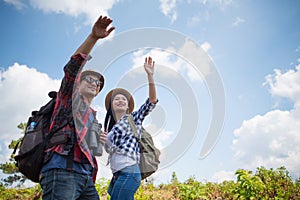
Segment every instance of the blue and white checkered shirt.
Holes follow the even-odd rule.
[[[138,143],[136,139],[128,121],[128,113],[127,115],[122,116],[120,120],[115,124],[111,130],[107,135],[106,147],[106,151],[110,154],[108,160],[108,164],[110,162],[113,173],[125,167],[139,162],[140,151],[139,148]],[[141,135],[142,125],[144,119],[155,107],[156,103],[151,103],[148,98],[145,103],[138,110],[131,113],[137,129],[138,134]],[[123,159],[113,159],[120,154]]]

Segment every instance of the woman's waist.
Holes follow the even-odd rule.
[[[135,157],[132,157],[127,155],[115,153],[111,156],[110,161],[110,166],[113,174],[114,173],[118,171],[123,170],[123,169],[134,165],[138,165],[138,159],[135,155]]]

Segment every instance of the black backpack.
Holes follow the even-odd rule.
[[[16,162],[16,166],[18,167],[19,171],[29,179],[34,182],[39,182],[39,177],[40,171],[43,165],[45,153],[44,152],[46,145],[53,135],[56,132],[67,124],[67,122],[60,127],[55,127],[49,134],[50,120],[54,109],[57,92],[52,91],[47,94],[51,99],[50,101],[39,109],[39,111],[33,111],[27,122],[25,133],[22,139],[16,146],[13,153],[14,155],[20,143],[20,147],[18,153],[14,158]]]
[[[161,153],[160,152],[155,146],[151,135],[150,133],[145,130],[147,129],[142,128],[142,134],[141,139],[138,135],[137,131],[132,115],[129,115],[128,118],[127,118],[138,142],[140,150],[140,161],[139,166],[141,174],[142,180],[145,179],[151,175],[158,170],[158,166],[160,162],[159,157]]]

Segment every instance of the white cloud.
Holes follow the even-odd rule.
[[[235,158],[252,169],[261,166],[276,168],[281,166],[285,166],[293,173],[299,175],[300,169],[300,146],[299,148],[300,139],[299,135],[300,131],[300,121],[299,110],[285,111],[276,110],[268,112],[264,115],[259,115],[249,120],[245,121],[240,128],[235,130],[234,134],[236,138],[233,142],[233,149],[236,151]]]
[[[180,1],[174,0],[160,0],[160,9],[163,14],[171,19],[171,23],[175,22],[177,20],[178,16],[178,11],[180,11],[180,9],[177,11],[176,7],[177,9],[179,3],[184,4],[190,4],[194,3],[193,1],[189,0]],[[229,6],[233,3],[233,0],[208,0],[210,1],[204,0],[200,0],[201,4],[208,8],[212,7],[212,8],[216,7],[222,10]],[[202,16],[207,20],[209,15],[207,11],[206,11],[202,14],[203,13],[198,13],[198,15],[191,18],[188,22],[188,24],[192,25],[198,23],[200,20],[200,15],[204,15]]]
[[[175,70],[179,68],[178,63],[171,63],[170,58],[172,56],[169,52],[157,49],[151,49],[150,51],[140,50],[133,53],[133,68],[140,67],[145,61],[145,57],[151,56],[154,60],[157,66],[157,64],[158,64],[162,66],[171,66],[173,67],[171,68]]]
[[[172,177],[172,173],[174,172],[174,169],[168,168],[159,168],[158,171],[157,171],[152,175],[151,176],[154,180],[154,184],[157,185],[161,184],[168,183]],[[185,180],[181,180],[179,181],[183,181]],[[179,177],[178,178],[179,180]]]
[[[178,50],[178,54],[184,56],[182,57],[188,58],[193,57],[190,55],[195,55],[195,51],[197,53],[197,57],[196,58],[193,56],[194,59],[193,64],[197,66],[194,66],[200,71],[203,77],[211,73],[211,62],[210,58],[204,50],[203,47],[207,50],[210,48],[210,44],[206,42],[199,47],[198,45],[197,45],[192,41],[187,40],[182,47]],[[189,68],[192,69],[188,71],[188,73],[191,79],[194,80],[199,80],[199,75],[197,79],[197,77],[194,76],[199,74],[193,70],[195,69],[193,68]]]
[[[114,4],[115,4],[120,0],[92,0],[86,1],[74,0],[70,1],[66,0],[53,0],[49,1],[45,0],[30,0],[30,6],[31,6],[36,9],[51,13],[52,12],[57,13],[61,13],[72,16],[73,17],[77,17],[80,15],[84,15],[87,17],[86,24],[93,24],[94,21],[98,18],[100,14],[108,16],[108,10],[112,8]],[[5,2],[14,5],[17,9],[21,9],[27,6],[27,5],[20,0],[5,0]]]
[[[200,12],[199,14],[194,16],[189,19],[188,20],[187,22],[188,26],[197,26],[201,20]]]
[[[175,20],[176,22],[177,17],[177,13],[175,9],[176,9],[176,0],[160,0],[161,6],[160,4],[160,9],[162,13],[166,16],[171,18],[171,19],[172,24]]]
[[[172,54],[170,52],[157,49],[152,49],[151,51],[147,52],[143,50],[138,51],[133,53],[133,68],[135,68],[140,67],[142,63],[144,63],[145,56],[146,57],[150,56],[154,59],[157,66],[158,68],[158,65],[170,68],[171,70],[176,72],[179,77],[180,75],[180,71],[185,71],[190,79],[194,81],[197,80],[201,79],[198,74],[190,64],[189,64],[179,57]],[[167,70],[161,70],[160,73],[161,76],[170,76],[169,71]],[[143,69],[139,70],[141,71],[137,71],[140,73],[144,73]]]
[[[33,68],[29,68],[25,65],[21,65],[15,62],[13,66],[8,67],[6,71],[0,71],[0,91],[1,95],[0,102],[0,119],[1,123],[0,130],[0,142],[6,146],[10,143],[12,139],[17,139],[22,136],[20,130],[16,128],[18,124],[22,122],[26,122],[32,110],[37,109],[48,101],[50,99],[47,95],[50,90],[58,90],[60,84],[60,80],[54,80],[49,77],[45,74],[40,72]],[[2,151],[2,155],[8,156],[8,154]],[[0,162],[3,162],[3,158],[2,156]]]
[[[221,9],[222,10],[223,10],[228,6],[230,6],[233,2],[233,0],[201,0],[201,2],[202,4],[207,6],[209,5],[217,7]]]
[[[178,50],[175,50],[171,47],[166,51],[158,49],[151,49],[150,51],[144,50],[140,50],[133,53],[133,68],[140,67],[144,61],[145,57],[151,56],[155,61],[155,62],[161,66],[168,67],[180,74],[181,72],[185,72],[191,81],[198,81],[204,79],[202,78],[211,73],[211,58],[207,54],[207,53],[211,47],[210,43],[205,42],[199,46],[192,41],[187,40]],[[193,66],[184,59],[190,58],[192,54],[194,56],[196,52],[197,57],[193,56],[194,60],[193,64],[197,66]],[[169,76],[168,71],[164,75],[162,70],[161,75]],[[144,71],[140,70],[139,73],[144,73]],[[201,74],[198,73],[201,72]]]
[[[201,46],[202,49],[206,52],[208,52],[211,47],[210,43],[206,42],[204,42]]]
[[[23,0],[5,0],[3,1],[14,6],[15,8],[16,6],[16,9],[20,10],[26,7],[26,5],[21,1]]]
[[[234,26],[239,26],[241,24],[246,22],[246,20],[239,17],[238,16],[232,24]]]
[[[176,136],[174,132],[165,130],[159,130],[159,128],[154,125],[156,124],[150,124],[152,125],[145,126],[146,130],[153,136],[153,138],[155,145],[158,149],[162,149],[165,148],[172,143],[173,139],[175,139],[175,135]],[[158,133],[160,134],[155,134]]]
[[[295,70],[291,69],[284,73],[277,69],[274,70],[274,74],[272,75],[267,75],[265,79],[266,79],[265,86],[266,84],[269,86],[269,90],[272,95],[291,99],[294,103],[296,107],[300,107],[300,63],[296,68]]]
[[[210,181],[214,182],[221,183],[224,181],[236,180],[235,176],[235,172],[227,171],[223,171],[225,170],[217,172],[212,176],[212,180]]]
[[[295,70],[289,70],[283,74],[280,70],[275,70],[275,74],[266,76],[266,82],[264,83],[270,85],[270,91],[272,95],[281,97],[290,98],[294,104],[294,108],[287,111],[276,110],[270,111],[263,115],[258,115],[250,119],[243,122],[242,126],[234,131],[235,138],[233,142],[233,148],[235,151],[235,158],[243,163],[247,167],[254,168],[259,166],[263,166],[269,168],[276,168],[284,165],[294,176],[300,176],[300,139],[299,135],[300,131],[300,81],[299,64]]]

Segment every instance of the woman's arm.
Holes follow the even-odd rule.
[[[154,79],[154,71],[155,61],[153,61],[151,57],[145,58],[144,68],[147,74],[149,89],[149,101],[152,103],[156,103],[157,101],[156,93],[156,89]]]

